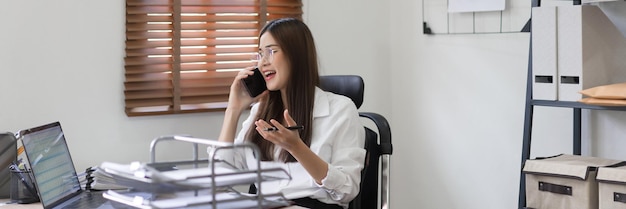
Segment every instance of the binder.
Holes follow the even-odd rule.
[[[558,97],[558,101],[578,101],[583,97],[579,92],[584,89],[623,81],[623,77],[615,76],[617,71],[624,70],[626,66],[624,60],[626,57],[626,39],[600,8],[594,5],[572,5],[570,6],[561,6],[557,7],[557,23],[558,53],[557,51]]]
[[[80,184],[83,189],[88,190],[94,191],[111,190],[121,190],[130,189],[130,187],[122,185],[116,183],[115,179],[110,175],[105,172],[97,166],[92,167],[88,167],[84,172],[78,174]]]
[[[533,88],[532,95],[534,100],[557,100],[557,83],[556,79],[557,73],[557,30],[556,7],[546,6],[548,7],[532,7],[532,23],[531,27],[532,33],[532,64]]]

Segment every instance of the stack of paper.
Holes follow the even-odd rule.
[[[114,190],[129,189],[129,187],[123,185],[117,184],[114,178],[110,175],[103,171],[98,167],[89,167],[82,173],[78,174],[79,180],[81,187],[87,190],[109,190],[113,189]]]
[[[159,191],[177,191],[210,188],[214,186],[219,187],[233,185],[241,185],[250,184],[255,182],[276,180],[281,179],[289,179],[290,177],[282,168],[276,168],[262,169],[259,171],[252,170],[242,171],[220,165],[216,166],[190,169],[179,169],[167,171],[159,171],[146,164],[136,162],[128,164],[123,164],[108,162],[103,162],[100,167],[116,184],[122,185],[133,188],[137,190],[158,192]]]

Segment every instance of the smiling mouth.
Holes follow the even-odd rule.
[[[267,76],[265,77],[272,75],[276,73],[275,71],[266,71],[265,73],[264,71],[264,76]]]

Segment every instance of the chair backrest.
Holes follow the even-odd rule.
[[[360,191],[358,195],[350,204],[350,209],[358,209],[371,208],[376,209],[380,202],[381,208],[389,208],[389,157],[392,153],[391,134],[389,125],[386,119],[380,114],[368,112],[359,112],[360,116],[370,120],[377,126],[378,133],[365,126],[366,133],[365,148],[367,151],[365,162],[365,166],[362,172]],[[363,101],[364,89],[364,81],[360,76],[354,75],[328,75],[320,77],[320,89],[349,97],[359,109]],[[379,184],[379,163],[382,156],[382,184]],[[379,190],[381,194],[381,201],[377,202]]]
[[[326,76],[320,76],[320,88],[326,91],[333,92],[333,93],[343,95],[351,99],[356,105],[357,109],[361,106],[363,102],[364,90],[364,83],[363,79],[359,76],[353,75],[328,75]]]

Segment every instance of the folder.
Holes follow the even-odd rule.
[[[557,30],[556,7],[549,7],[533,7],[532,10],[531,41],[532,55],[532,77],[533,75],[532,94],[534,100],[557,100],[557,83],[556,79],[557,73]]]
[[[602,85],[620,82],[624,80],[623,76],[618,76],[618,71],[626,69],[625,61],[626,59],[626,40],[619,30],[603,12],[600,8],[595,5],[572,5],[557,7],[557,38],[558,52],[557,50],[558,98],[559,101],[578,101],[583,97],[579,92],[584,89]]]

